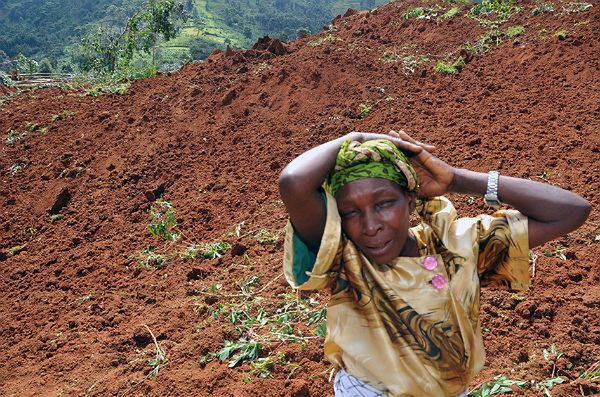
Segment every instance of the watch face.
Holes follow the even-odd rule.
[[[486,205],[491,206],[498,206],[501,204],[498,199],[492,198],[490,198],[486,197],[485,200]]]

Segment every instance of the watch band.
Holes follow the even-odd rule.
[[[484,197],[485,203],[489,206],[499,206],[501,203],[498,197],[498,193],[499,173],[498,171],[490,171],[488,174],[487,188],[486,193]]]

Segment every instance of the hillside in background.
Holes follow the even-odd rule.
[[[292,158],[312,147],[353,130],[381,132],[400,128],[437,147],[437,155],[454,166],[546,181],[580,194],[593,204],[589,222],[573,233],[537,248],[531,254],[532,287],[526,292],[484,290],[481,301],[482,330],[488,358],[485,369],[470,387],[476,388],[500,375],[525,382],[512,395],[534,397],[592,396],[600,393],[598,362],[600,358],[600,124],[600,6],[589,3],[519,1],[518,7],[489,12],[478,6],[429,1],[396,0],[371,12],[351,12],[316,34],[284,44],[274,40],[262,41],[250,50],[215,53],[204,62],[118,87],[50,88],[21,91],[0,86],[0,317],[0,396],[332,396],[332,366],[322,355],[326,293],[295,293],[282,279],[282,230],[288,220],[276,187],[279,172]],[[461,217],[490,211],[480,198],[451,195]]]
[[[205,58],[216,48],[224,48],[228,45],[239,48],[248,48],[260,37],[267,35],[285,40],[295,38],[299,31],[316,32],[336,15],[344,12],[349,8],[367,9],[380,4],[385,0],[184,0],[183,4],[190,17],[182,29],[180,37],[161,46],[158,56],[159,65],[180,65],[186,61]],[[71,69],[81,61],[78,51],[78,45],[84,34],[100,24],[118,29],[143,4],[144,0],[107,0],[85,1],[61,0],[50,1],[32,0],[7,0],[0,3],[0,64],[8,58],[13,58],[20,53],[39,61],[47,57],[58,71]]]

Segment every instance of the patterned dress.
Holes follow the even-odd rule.
[[[388,264],[378,265],[370,262],[342,232],[341,221],[334,198],[326,193],[327,220],[319,251],[311,252],[289,224],[286,231],[284,273],[290,285],[303,290],[328,289],[332,292],[328,308],[325,354],[332,363],[357,379],[392,397],[456,396],[464,392],[472,379],[483,368],[485,357],[479,319],[480,285],[521,290],[529,286],[529,256],[527,218],[517,211],[499,211],[492,215],[481,215],[475,218],[457,218],[456,210],[445,197],[437,197],[420,203],[416,206],[423,223],[411,229],[419,246],[419,257],[400,257]]]

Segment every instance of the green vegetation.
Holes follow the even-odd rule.
[[[25,247],[20,245],[16,245],[7,249],[7,251],[8,255],[13,256],[21,252]]]
[[[516,0],[484,0],[474,5],[470,10],[469,15],[480,22],[483,25],[493,25],[497,26],[497,24],[504,22],[509,19],[512,14],[519,11],[520,9],[517,5]]]
[[[150,73],[149,64],[158,70],[172,70],[191,60],[205,58],[217,47],[249,48],[260,37],[267,35],[286,41],[304,33],[317,32],[336,15],[342,13],[348,8],[361,9],[372,8],[388,0],[309,0],[297,1],[263,0],[259,1],[233,0],[106,0],[71,2],[67,5],[65,0],[38,3],[31,0],[7,0],[0,3],[0,68],[7,70],[17,69],[21,72],[50,72],[71,73],[80,71],[82,67],[91,68],[110,69],[124,57],[131,70],[145,70],[144,76]],[[178,35],[167,40],[160,31],[155,29],[165,21],[156,17],[168,8],[173,3],[178,13],[181,9],[189,17],[186,22],[179,21],[176,25]],[[141,34],[133,43],[130,39],[148,26],[143,10],[155,9],[157,4],[168,5],[152,15],[149,30],[160,33],[156,35]],[[127,73],[120,73],[115,79],[136,79]],[[85,37],[82,51],[80,47],[81,40]]]
[[[210,244],[203,244],[199,251],[202,258],[209,259],[213,259],[220,258],[225,252],[227,250],[231,248],[231,244],[228,243],[222,240],[220,240]]]
[[[512,393],[512,386],[522,387],[525,383],[524,381],[514,380],[509,379],[504,376],[500,375],[495,377],[493,381],[487,382],[480,387],[474,390],[471,390],[468,395],[475,397],[490,397],[497,394],[504,393]]]
[[[25,163],[21,161],[18,161],[16,162],[10,166],[9,171],[12,174],[10,175],[15,175],[16,173],[24,168],[25,168],[26,164]]]
[[[423,7],[419,7],[411,8],[402,14],[402,18],[407,20],[412,18],[421,19],[430,19],[438,16],[438,14],[441,10],[441,8],[437,6],[431,8]]]
[[[452,7],[439,18],[442,20],[448,20],[453,18],[458,15],[459,15],[460,11],[458,7]]]
[[[558,38],[559,40],[563,40],[566,39],[567,35],[567,31],[563,29],[561,29],[554,33],[554,36]]]
[[[600,381],[600,361],[594,363],[590,368],[584,371],[581,371],[579,377],[583,379],[587,380],[591,382],[596,382]]]
[[[373,109],[373,106],[369,104],[364,103],[359,105],[359,112],[360,118],[365,118],[370,114]]]
[[[525,28],[522,26],[511,26],[513,27],[508,27],[506,31],[506,36],[510,38],[523,35],[525,32]]]
[[[551,257],[557,257],[561,259],[562,260],[567,260],[567,258],[565,254],[564,253],[564,248],[560,247],[558,247],[553,251],[546,251],[544,254],[544,256]]]
[[[549,3],[541,3],[532,9],[532,13],[533,15],[553,13],[555,10],[553,5]]]
[[[442,74],[449,75],[453,74],[460,71],[465,66],[465,62],[462,56],[455,61],[451,63],[443,62],[445,61],[440,60],[435,64],[434,71]]]
[[[130,83],[128,82],[121,83],[113,81],[109,81],[104,83],[97,83],[92,85],[92,87],[86,90],[86,94],[93,97],[97,97],[101,95],[108,94],[122,95],[126,92],[130,85]],[[124,79],[128,80],[134,76],[130,76],[128,77],[124,77]],[[117,81],[119,80],[117,77]]]
[[[474,43],[466,43],[463,47],[465,50],[474,55],[478,55],[482,53],[486,52],[492,48],[493,46],[498,45],[503,41],[502,39],[503,33],[497,29],[493,29],[483,35]]]
[[[120,70],[129,70],[135,53],[140,50],[149,55],[157,44],[160,35],[164,41],[168,41],[177,35],[179,21],[185,21],[187,17],[183,9],[183,4],[177,3],[173,0],[155,0],[148,3],[125,22],[124,27],[116,31],[110,31],[100,25],[95,32],[88,33],[82,41],[83,70],[110,74]],[[153,53],[151,66],[155,66],[155,57]]]
[[[148,247],[150,248],[145,248],[138,252],[129,256],[130,259],[134,259],[137,265],[149,269],[157,269],[161,268],[165,266],[167,262],[167,257],[156,252],[156,248],[152,247]]]
[[[564,12],[569,13],[584,12],[588,10],[593,6],[591,3],[581,2],[570,2],[565,5],[563,5],[563,10]]]
[[[293,292],[282,294],[275,298],[261,297],[249,292],[241,295],[242,300],[226,303],[220,299],[213,308],[202,304],[196,305],[196,311],[200,313],[208,312],[209,316],[198,328],[202,329],[209,326],[212,322],[225,320],[235,327],[233,332],[239,336],[225,341],[222,349],[217,352],[211,352],[199,359],[202,365],[216,358],[222,361],[229,360],[229,366],[233,367],[245,362],[250,362],[251,373],[260,377],[268,377],[276,364],[285,365],[292,368],[292,373],[298,366],[285,361],[283,356],[273,352],[264,357],[259,357],[263,352],[263,347],[284,341],[303,343],[307,340],[324,337],[326,330],[325,316],[327,312],[325,308],[319,308],[320,302],[313,297],[306,299],[301,298]],[[250,276],[236,284],[243,290],[250,284],[257,283],[256,276]]]
[[[20,133],[13,129],[11,129],[8,133],[5,139],[6,144],[11,146],[23,138],[27,135],[27,132],[24,132]]]
[[[321,36],[315,39],[308,42],[307,44],[314,47],[319,46],[327,42],[335,41],[336,37],[330,33]]]
[[[162,237],[168,241],[175,241],[179,238],[180,234],[176,232],[177,224],[175,217],[176,210],[169,201],[159,199],[152,206],[150,210],[152,221],[147,227],[147,228],[154,237]]]
[[[49,214],[49,219],[50,223],[54,223],[63,218],[63,215],[61,214],[51,214],[50,216]]]
[[[266,229],[260,229],[255,233],[255,237],[258,242],[262,244],[276,244],[279,240],[281,232],[282,231],[270,231]]]

